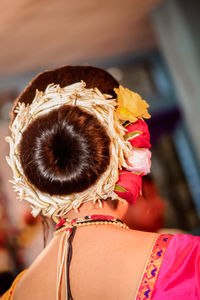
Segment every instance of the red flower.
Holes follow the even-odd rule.
[[[126,127],[127,132],[124,138],[130,142],[133,147],[140,148],[148,148],[148,150],[151,146],[150,141],[150,134],[148,128],[148,126],[145,121],[141,120],[139,120],[136,122],[131,124]]]
[[[125,199],[127,201],[131,204],[135,204],[136,202],[136,200],[140,192],[142,184],[142,177],[139,175],[132,173],[128,171],[123,170],[119,175],[119,178],[116,184],[114,192],[121,198]]]

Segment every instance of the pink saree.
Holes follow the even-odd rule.
[[[138,300],[142,299],[161,300],[171,300],[180,299],[184,300],[189,299],[193,300],[200,299],[200,237],[179,234],[175,235],[161,234],[156,240],[145,269],[136,298]]]

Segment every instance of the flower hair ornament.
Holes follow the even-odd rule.
[[[11,135],[5,139],[10,144],[10,154],[6,159],[13,172],[13,178],[12,182],[20,200],[27,200],[31,205],[33,217],[41,213],[46,216],[58,217],[65,215],[69,210],[73,209],[77,210],[82,203],[89,201],[98,202],[101,206],[101,200],[112,199],[126,199],[129,203],[134,203],[141,189],[141,176],[149,173],[150,163],[150,148],[148,128],[142,118],[149,118],[150,116],[147,111],[148,104],[137,94],[126,89],[121,86],[114,90],[117,95],[117,100],[109,95],[101,93],[98,88],[87,88],[86,83],[83,81],[62,87],[58,84],[49,84],[44,91],[36,91],[33,101],[29,105],[19,101],[14,111],[16,115],[14,120],[10,126]],[[78,106],[85,111],[95,116],[105,128],[108,135],[111,141],[110,148],[111,156],[109,165],[106,170],[94,184],[82,192],[72,194],[64,196],[56,195],[52,195],[42,192],[29,182],[25,175],[20,162],[19,149],[22,135],[32,121],[41,116],[64,105]],[[125,121],[129,121],[128,125]]]
[[[124,199],[131,204],[135,204],[137,198],[140,192],[142,185],[142,176],[147,174],[150,172],[151,162],[151,153],[148,149],[151,147],[150,140],[150,136],[148,126],[144,120],[144,118],[149,118],[151,117],[147,110],[149,106],[146,101],[142,99],[140,95],[122,86],[119,86],[119,89],[114,89],[117,95],[118,106],[117,111],[118,117],[123,121],[125,125],[126,133],[124,136],[124,140],[128,141],[131,145],[131,152],[127,159],[128,168],[127,166],[124,170],[119,170],[119,178],[116,184],[115,189],[115,193],[120,197]]]

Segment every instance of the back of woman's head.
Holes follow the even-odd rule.
[[[64,105],[59,108],[52,111],[38,118],[30,124],[23,133],[20,145],[20,161],[25,175],[29,181],[41,191],[53,195],[68,195],[74,193],[82,192],[96,182],[96,181],[106,169],[109,163],[110,157],[110,140],[105,129],[95,117],[77,106]]]
[[[144,162],[149,152],[133,153],[134,157],[130,157],[133,147],[149,148],[149,135],[143,119],[150,117],[147,111],[148,105],[139,95],[124,88],[107,72],[99,68],[80,66],[66,66],[61,68],[39,74],[25,89],[15,102],[12,113],[10,127],[12,134],[7,139],[10,145],[10,155],[7,160],[13,171],[13,183],[20,199],[29,201],[32,208],[32,214],[36,217],[39,213],[50,216],[63,216],[72,208],[76,209],[83,203],[89,201],[95,202],[107,199],[115,200],[123,198],[133,204],[140,191],[141,185],[141,176],[146,170],[139,165],[137,160],[141,161],[141,154]],[[127,124],[127,120],[134,124],[125,127],[122,125]],[[135,165],[130,167],[133,160]]]

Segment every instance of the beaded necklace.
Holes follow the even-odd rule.
[[[86,216],[82,218],[76,218],[72,220],[66,219],[67,218],[61,219],[61,221],[56,225],[56,229],[55,234],[65,230],[71,232],[73,227],[77,227],[91,225],[115,225],[119,227],[128,229],[128,226],[119,219],[111,216],[105,215],[92,215],[90,216]]]
[[[60,293],[62,273],[63,267],[65,270],[67,285],[67,292],[66,290],[68,300],[73,300],[70,285],[69,270],[72,257],[72,242],[77,228],[81,226],[100,225],[114,225],[121,228],[128,229],[129,227],[119,219],[106,215],[93,215],[89,216],[86,216],[82,218],[76,218],[72,220],[65,219],[61,219],[61,220],[56,226],[56,230],[54,236],[63,231],[63,235],[60,242],[58,258],[58,263],[57,270],[58,274],[57,281],[57,295],[56,299],[59,300],[60,298]],[[68,249],[66,248],[68,244]]]

